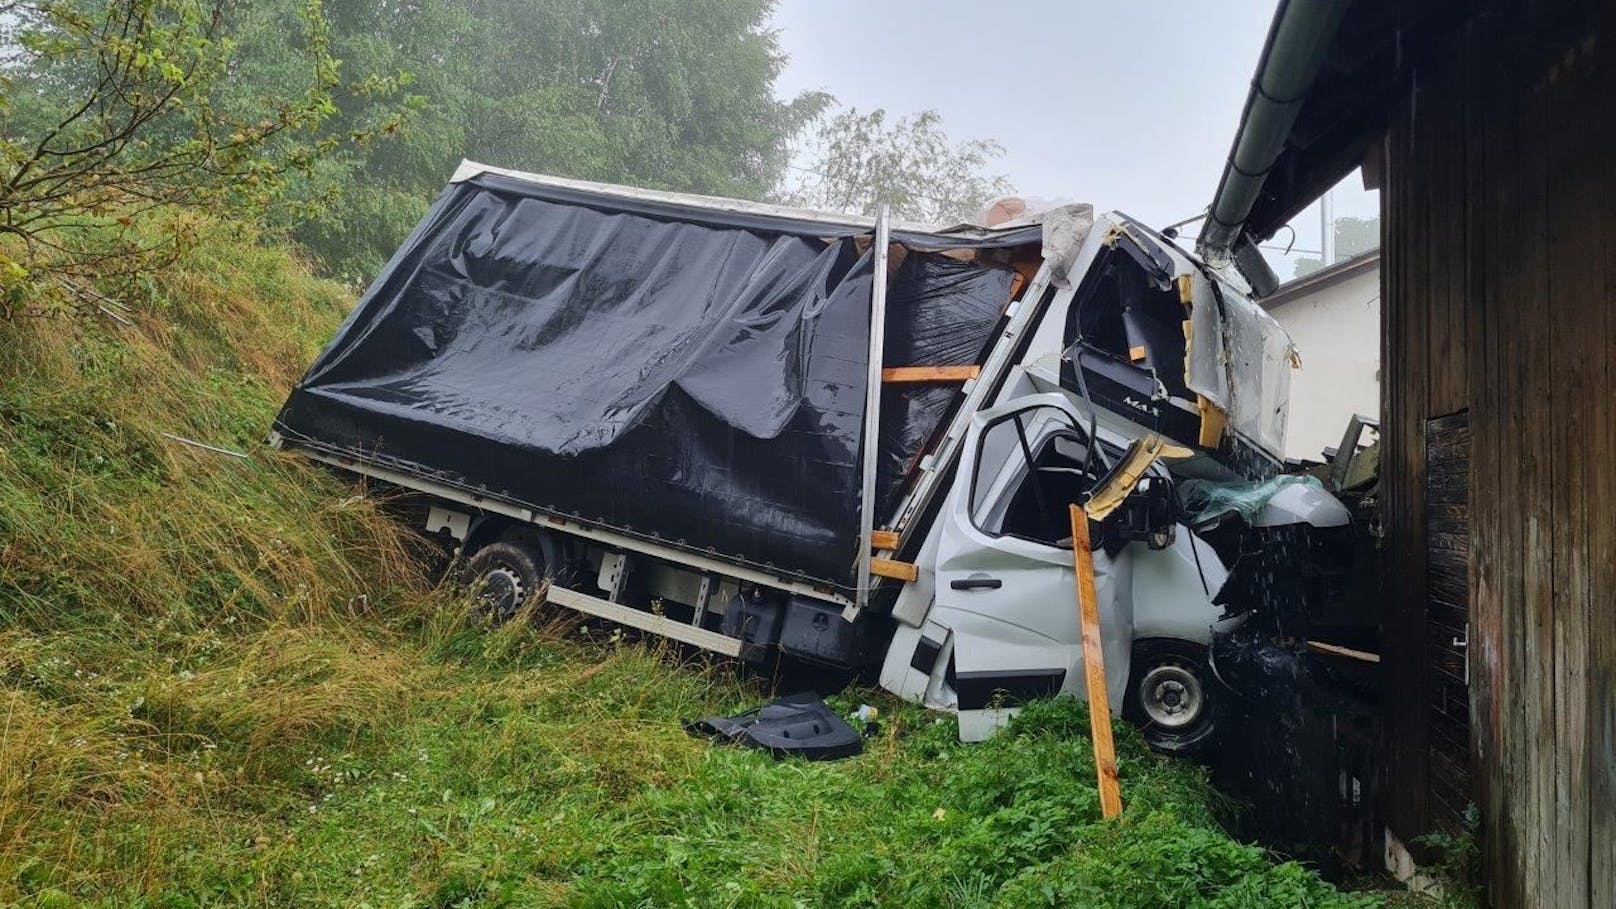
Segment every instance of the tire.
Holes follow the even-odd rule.
[[[548,579],[546,560],[537,548],[512,541],[497,541],[489,544],[476,551],[461,571],[460,580],[471,592],[478,609],[497,624],[506,622],[537,597]]]
[[[1218,685],[1207,664],[1206,647],[1183,641],[1151,640],[1135,643],[1123,715],[1140,728],[1148,744],[1157,751],[1184,756],[1204,754],[1216,741],[1221,706]]]

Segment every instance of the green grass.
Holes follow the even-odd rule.
[[[176,269],[121,292],[138,316],[134,330],[60,320],[0,321],[0,568],[0,905],[140,907],[779,906],[1346,906],[1374,904],[1373,896],[1337,893],[1306,870],[1230,840],[1216,824],[1216,797],[1195,767],[1150,755],[1131,729],[1118,728],[1125,816],[1100,821],[1083,709],[1070,701],[1041,705],[986,745],[958,745],[951,721],[864,691],[837,698],[843,711],[867,700],[882,708],[882,729],[860,757],[823,765],[781,760],[688,737],[680,720],[755,706],[765,692],[727,666],[680,664],[676,653],[568,624],[484,628],[418,574],[408,535],[349,484],[258,444],[280,399],[352,303],[344,289],[315,280],[286,250],[212,227]],[[245,462],[174,443],[164,432],[248,452]]]

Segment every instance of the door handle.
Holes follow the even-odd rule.
[[[971,577],[967,578],[952,580],[949,585],[955,590],[998,589],[1002,587],[1002,580],[997,578],[983,577]]]
[[[1470,668],[1469,645],[1470,623],[1466,622],[1463,637],[1453,637],[1451,644],[1453,648],[1463,651],[1464,659],[1464,683],[1468,688],[1469,682]]]

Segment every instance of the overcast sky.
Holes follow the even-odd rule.
[[[1145,3],[1090,0],[973,0],[780,0],[774,20],[789,62],[777,84],[782,97],[819,88],[860,109],[883,108],[896,115],[936,108],[953,139],[993,138],[1006,149],[998,168],[1022,194],[1093,203],[1101,210],[1120,209],[1158,227],[1195,214],[1209,202],[1221,172],[1276,0],[1149,0]],[[1336,216],[1374,214],[1375,199],[1350,178],[1334,196]],[[1299,217],[1297,246],[1318,248],[1317,212]]]

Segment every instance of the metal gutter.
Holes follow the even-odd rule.
[[[1227,162],[1197,244],[1199,257],[1213,263],[1228,262],[1271,168],[1283,150],[1303,102],[1320,69],[1351,0],[1283,0],[1275,14],[1252,83]]]

